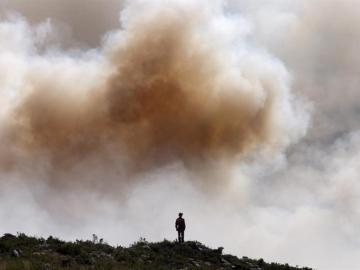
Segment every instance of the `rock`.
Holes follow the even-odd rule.
[[[201,267],[201,263],[192,258],[190,258],[189,261],[193,266],[197,267]]]
[[[44,252],[33,252],[32,255],[35,256],[44,256],[48,253]]]
[[[225,265],[227,266],[231,266],[231,263],[223,258],[221,258],[221,262]]]
[[[143,248],[149,250],[151,250],[151,247],[149,245],[145,244],[144,246],[143,244]]]
[[[20,254],[18,250],[15,249],[11,251],[11,255],[12,257],[16,257],[16,258],[20,257]]]
[[[197,242],[196,241],[196,245],[195,243],[197,250],[201,251],[205,250],[201,243]]]

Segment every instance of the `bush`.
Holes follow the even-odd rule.
[[[75,243],[71,243],[65,243],[58,247],[57,252],[63,255],[68,255],[73,257],[77,256],[81,254],[81,246]]]

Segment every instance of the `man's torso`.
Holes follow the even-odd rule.
[[[184,219],[179,217],[180,218],[177,218],[176,222],[176,226],[178,231],[184,231],[185,229],[185,221]]]

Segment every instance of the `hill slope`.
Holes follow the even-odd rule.
[[[214,269],[263,270],[311,270],[311,268],[298,268],[275,263],[267,263],[262,260],[255,260],[244,257],[240,259],[234,256],[222,254],[222,248],[216,249],[211,249],[198,242],[188,242],[181,244],[165,240],[157,243],[148,243],[144,238],[127,248],[123,247],[113,247],[105,243],[94,243],[90,241],[85,241],[67,242],[51,237],[47,239],[31,237],[21,234],[16,235],[6,234],[0,238],[0,269],[42,269],[46,270],[55,269],[114,269],[121,270],[152,269],[161,270],[180,269],[184,270],[197,269],[202,269],[207,270]]]

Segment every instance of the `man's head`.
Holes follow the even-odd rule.
[[[179,215],[179,217],[182,217],[183,215],[184,214],[180,212]]]

